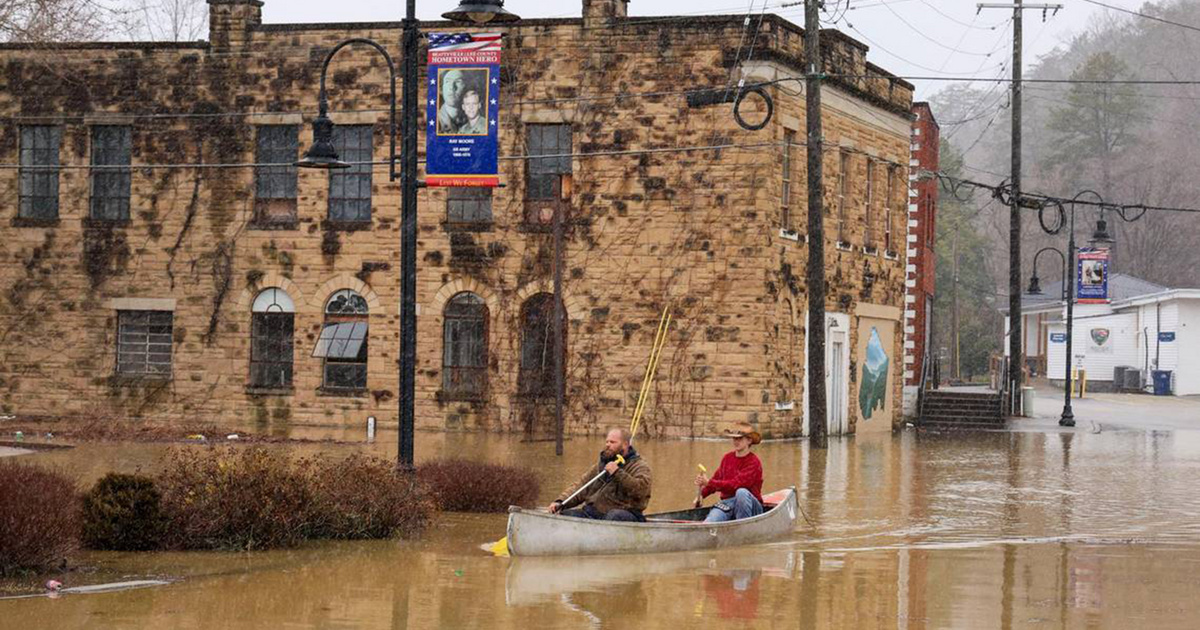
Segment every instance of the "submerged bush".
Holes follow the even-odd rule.
[[[428,483],[441,509],[449,511],[470,512],[505,512],[510,505],[531,507],[538,498],[540,486],[534,472],[526,468],[476,462],[463,459],[452,458],[435,460],[419,467],[418,476],[423,482]]]
[[[414,475],[396,471],[394,462],[355,454],[344,460],[338,461],[321,459],[313,467],[313,497],[310,536],[316,538],[351,539],[373,539],[412,535],[424,529],[436,508],[430,492]]]
[[[161,508],[161,494],[158,490],[153,479],[144,476],[110,473],[96,483],[83,498],[83,544],[88,548],[105,550],[140,551],[158,549],[162,543],[166,527],[166,521]]]
[[[159,483],[162,493],[162,506],[168,522],[167,546],[181,549],[223,549],[250,550],[293,546],[304,540],[312,493],[307,469],[302,465],[294,465],[288,457],[259,448],[245,450],[173,451]]]
[[[80,529],[80,504],[73,481],[61,474],[30,465],[0,460],[0,575],[10,575],[23,570],[47,570],[61,567],[78,548]]]

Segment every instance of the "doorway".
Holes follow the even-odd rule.
[[[847,433],[848,427],[846,410],[842,402],[847,399],[846,392],[845,372],[846,364],[846,331],[830,330],[829,334],[828,393],[828,435],[843,435]]]

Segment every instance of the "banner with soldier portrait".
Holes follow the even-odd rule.
[[[1079,250],[1077,256],[1078,265],[1077,272],[1077,293],[1078,303],[1105,303],[1109,301],[1109,253],[1107,249],[1093,249],[1085,248]]]
[[[499,185],[498,153],[499,72],[501,56],[501,34],[437,33],[429,35],[428,70],[426,181],[428,186],[459,187],[494,187]]]

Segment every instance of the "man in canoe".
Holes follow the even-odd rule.
[[[719,493],[720,499],[709,512],[705,522],[721,522],[753,517],[763,513],[763,502],[761,491],[763,480],[763,471],[761,461],[749,448],[761,442],[761,435],[746,423],[738,423],[724,433],[731,438],[734,450],[724,456],[716,472],[710,480],[703,472],[696,477],[695,482],[700,489],[695,504],[698,508],[703,498],[714,493]]]
[[[650,499],[652,482],[651,468],[632,446],[630,430],[614,427],[606,434],[605,447],[600,455],[598,464],[588,469],[579,480],[565,491],[547,508],[553,514],[561,512],[565,516],[616,521],[645,521],[643,513]]]

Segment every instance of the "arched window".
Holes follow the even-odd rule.
[[[555,389],[554,333],[553,316],[555,300],[553,295],[548,293],[539,293],[529,298],[522,307],[520,316],[521,328],[521,358],[519,374],[519,390],[521,394],[538,397],[554,395]],[[563,325],[563,334],[564,370],[566,347],[566,324],[564,312]]]
[[[365,390],[367,386],[368,324],[368,306],[366,300],[356,292],[346,289],[333,294],[326,304],[324,325],[312,356],[324,359],[322,388],[334,390]]]
[[[250,368],[250,386],[261,388],[288,388],[292,386],[293,368],[294,302],[284,290],[277,288],[268,288],[259,293],[252,305]]]
[[[488,309],[483,299],[474,293],[464,292],[451,297],[444,310],[443,375],[443,390],[446,394],[462,398],[480,398],[485,395],[487,382],[487,351]]]

